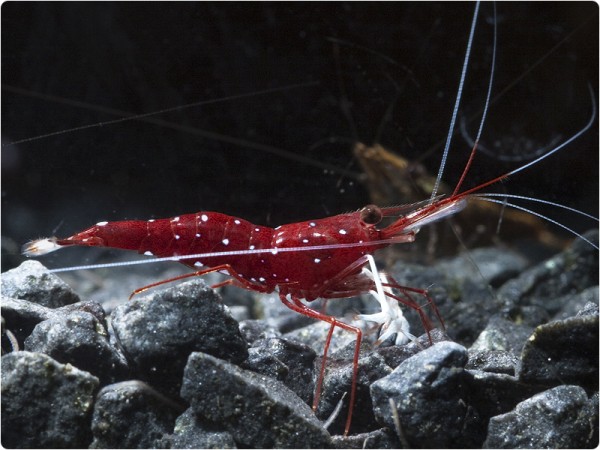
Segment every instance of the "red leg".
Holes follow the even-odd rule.
[[[288,300],[284,294],[280,293],[280,298],[284,305],[293,310],[303,315],[323,321],[332,324],[327,337],[319,378],[316,389],[315,398],[313,402],[313,410],[318,404],[324,376],[324,367],[328,351],[334,328],[337,326],[351,332],[356,334],[356,338],[355,349],[353,359],[353,372],[350,396],[349,410],[345,426],[344,436],[347,436],[350,428],[355,399],[358,371],[358,362],[362,337],[362,331],[358,328],[339,321],[335,318],[319,312],[310,308],[302,303],[298,298],[292,296],[292,300]]]
[[[225,271],[233,278],[222,283],[218,283],[212,287],[214,288],[229,284],[233,284],[239,287],[254,291],[268,293],[272,290],[263,285],[257,283],[253,283],[239,276],[239,274],[228,264],[223,264],[217,266],[194,272],[174,277],[156,282],[135,290],[132,293],[129,298],[130,299],[136,295],[152,288],[168,283],[191,277],[201,276],[212,272]]]
[[[413,309],[418,313],[420,317],[426,332],[429,335],[430,330],[434,328],[429,317],[423,312],[423,306],[419,305],[409,293],[417,294],[423,297],[427,300],[427,305],[430,305],[443,330],[445,331],[445,326],[443,320],[435,303],[429,294],[427,290],[403,286],[398,284],[392,277],[388,275],[388,278],[392,283],[383,283],[384,286],[393,288],[399,290],[403,296],[399,296],[393,295],[388,292],[387,295],[401,303]]]

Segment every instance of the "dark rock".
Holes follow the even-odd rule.
[[[99,383],[97,378],[68,364],[64,365],[43,354],[22,351],[8,354],[2,357],[2,445],[7,448],[87,448],[91,441],[90,423],[95,393]]]
[[[259,320],[244,320],[239,323],[240,331],[245,340],[251,345],[256,341],[260,339],[264,339],[280,337],[281,333],[275,328],[269,325],[265,321]]]
[[[104,387],[98,394],[94,408],[92,423],[93,441],[90,448],[149,448],[156,447],[161,441],[162,436],[172,432],[175,419],[183,410],[181,406],[164,397],[148,385],[138,381],[127,381]]]
[[[519,254],[509,249],[494,247],[488,248],[476,248],[450,259],[444,260],[436,264],[436,268],[442,272],[451,274],[452,278],[463,281],[466,280],[480,280],[485,284],[497,287],[525,270],[528,264],[527,260]]]
[[[554,321],[537,327],[525,345],[521,358],[521,365],[518,371],[518,378],[525,382],[552,385],[574,383],[598,391],[598,385],[599,347],[598,314],[572,317],[564,320]]]
[[[331,326],[329,323],[312,319],[311,324],[284,334],[282,338],[302,343],[309,346],[315,351],[317,355],[322,355],[325,347],[328,334]],[[331,339],[329,349],[330,353],[336,352],[347,345],[356,341],[356,334],[336,326]]]
[[[592,312],[598,310],[599,298],[599,286],[593,286],[577,294],[565,296],[568,298],[560,298],[559,302],[563,305],[559,312],[552,318],[555,320],[559,320],[579,315],[581,310],[585,307]],[[587,306],[592,305],[594,306]]]
[[[51,308],[55,308],[74,303],[80,301],[79,297],[67,284],[54,274],[48,272],[47,268],[37,261],[25,261],[18,267],[3,273],[1,287],[2,295],[6,297],[10,297],[29,301],[44,306]]]
[[[472,369],[501,374],[505,374],[514,376],[520,359],[514,354],[510,352],[502,350],[476,350],[468,349],[469,360],[466,366],[467,369]]]
[[[387,449],[402,448],[396,435],[390,430],[386,428],[382,428],[371,432],[352,435],[346,437],[341,435],[332,436],[333,448],[342,449]]]
[[[468,391],[464,367],[467,361],[467,352],[465,348],[453,342],[440,342],[401,363],[391,374],[373,383],[371,387],[375,415],[379,423],[391,429],[395,428],[394,419],[396,412],[406,441],[409,445],[427,448],[463,447],[472,447],[483,441],[483,433],[478,430],[481,426],[468,404]]]
[[[576,316],[578,317],[585,316],[596,316],[600,315],[600,311],[598,303],[588,302],[577,312]]]
[[[106,322],[104,313],[101,306],[97,303],[88,301],[75,303],[59,308],[54,309],[39,305],[30,301],[6,297],[2,297],[1,302],[2,317],[6,320],[6,327],[14,333],[22,349],[25,340],[32,332],[36,325],[57,315],[63,316],[74,311],[83,311],[91,313],[106,329]]]
[[[100,321],[90,313],[81,311],[76,311],[69,314],[61,314],[55,313],[53,317],[38,324],[30,335],[25,341],[25,350],[36,352],[45,353],[61,363],[69,363],[78,368],[89,372],[98,377],[102,385],[122,379],[127,373],[127,363],[123,355],[109,343],[108,333]]]
[[[326,373],[323,383],[320,399],[317,410],[317,416],[323,420],[327,420],[334,411],[339,402],[343,400],[343,406],[335,419],[328,428],[332,434],[342,434],[345,430],[345,426],[350,405],[350,397],[353,374],[354,343],[350,343],[345,348],[331,354],[326,361]],[[370,387],[373,382],[391,373],[392,369],[385,364],[383,357],[375,353],[369,353],[370,344],[364,342],[360,351],[367,356],[359,357],[355,400],[353,407],[352,423],[349,431],[353,433],[361,433],[373,430],[378,427],[373,414],[373,406],[370,394]],[[315,384],[320,373],[322,359],[318,358],[315,363]]]
[[[272,338],[254,342],[254,348],[249,349],[250,356],[242,367],[270,376],[282,382],[291,389],[309,405],[312,401],[314,387],[313,380],[313,365],[316,355],[314,351],[308,346],[281,338]]]
[[[189,401],[195,414],[209,421],[223,425],[239,445],[257,447],[305,448],[324,447],[330,445],[330,437],[310,408],[292,391],[283,384],[269,377],[259,375],[239,368],[227,362],[202,353],[192,353],[185,369],[181,396]]]
[[[516,377],[504,374],[485,372],[481,370],[468,370],[466,380],[468,388],[468,403],[477,411],[477,415],[481,418],[483,426],[486,426],[490,418],[497,415],[505,413],[511,410],[520,402],[540,392],[545,388],[535,385],[529,385],[519,381]]]
[[[307,326],[315,322],[315,319],[306,316],[298,313],[285,306],[281,301],[277,292],[269,295],[263,295],[260,300],[256,304],[257,312],[256,316],[262,318],[269,325],[282,333],[287,333],[293,330]],[[319,308],[318,304],[310,306]]]
[[[516,356],[519,356],[524,345],[534,328],[523,323],[516,323],[498,316],[493,316],[489,321],[486,327],[481,333],[471,347],[470,351],[501,351],[508,352]]]
[[[592,286],[597,286],[599,281],[599,271],[597,250],[588,243],[578,238],[569,248],[555,256],[524,272],[520,276],[505,283],[498,291],[498,298],[502,301],[504,310],[515,316],[514,310],[524,306],[538,306],[552,315],[560,311],[564,304],[570,301],[569,295],[581,292]],[[598,229],[584,234],[589,240],[598,244]],[[521,314],[526,320],[527,314]],[[535,326],[540,323],[531,323]]]
[[[489,422],[487,439],[484,444],[484,448],[592,448],[598,445],[597,436],[594,441],[594,423],[598,423],[597,401],[588,400],[585,392],[581,387],[565,385],[548,390],[518,404],[514,410],[508,413],[494,417]]]
[[[190,448],[206,449],[231,448],[237,448],[231,434],[225,431],[214,429],[216,427],[201,422],[189,407],[183,414],[176,419],[174,430],[172,435],[168,435],[163,438],[160,445],[161,448],[177,448],[181,449]]]
[[[385,363],[390,367],[394,369],[401,363],[410,357],[438,342],[449,341],[448,336],[442,331],[436,328],[430,331],[429,335],[424,334],[418,338],[413,342],[411,341],[404,345],[379,346],[375,347],[375,351],[384,358]]]
[[[269,352],[269,350],[261,347],[255,348],[250,347],[248,350],[249,355],[247,360],[239,366],[242,368],[259,374],[268,376],[277,380],[283,382],[289,373],[289,367],[276,357]]]
[[[229,312],[233,319],[239,322],[243,320],[249,320],[250,318],[250,313],[247,307],[238,305],[231,305],[233,306],[228,306],[228,308]]]
[[[163,291],[159,291],[148,297],[135,299],[116,308],[112,316],[112,325],[116,336],[132,368],[140,379],[144,380],[171,396],[178,395],[181,384],[181,377],[189,354],[194,351],[203,351],[228,360],[239,363],[247,358],[247,346],[239,331],[238,324],[229,314],[217,295],[201,280],[193,280]]]

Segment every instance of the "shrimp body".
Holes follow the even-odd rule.
[[[410,214],[401,217],[385,228],[379,229],[375,226],[383,217],[398,213],[398,208],[379,208],[371,204],[359,211],[325,218],[283,225],[277,228],[255,225],[245,220],[217,212],[199,212],[162,220],[102,222],[66,238],[53,238],[34,241],[25,245],[24,253],[29,256],[36,256],[67,246],[96,246],[138,251],[143,254],[162,257],[204,254],[217,254],[201,258],[180,259],[182,263],[196,269],[206,267],[205,273],[213,268],[225,269],[234,277],[238,286],[261,292],[271,292],[278,288],[283,296],[289,294],[294,298],[312,301],[318,298],[339,298],[354,295],[374,289],[373,280],[361,271],[367,261],[364,257],[392,243],[413,242],[417,226],[429,217],[437,220],[462,209],[462,199],[458,197],[440,201],[415,210]],[[240,254],[219,255],[221,252],[239,252]],[[269,250],[258,254],[255,250]],[[280,251],[287,248],[294,251]]]

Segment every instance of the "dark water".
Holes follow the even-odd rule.
[[[431,172],[436,173],[452,110],[474,4],[350,3],[170,4],[5,3],[2,8],[2,207],[3,271],[19,261],[18,246],[33,237],[70,234],[101,220],[165,217],[202,210],[216,210],[270,226],[355,210],[369,201],[367,192],[357,179],[361,171],[351,155],[351,141],[379,142],[412,159],[421,159]],[[587,122],[591,113],[588,82],[598,94],[598,6],[592,3],[498,4],[498,58],[494,92],[499,93],[567,37],[571,36],[491,107],[482,144],[505,154],[524,154],[570,136]],[[504,183],[507,192],[554,200],[598,215],[598,134],[596,126],[581,139],[547,161]],[[488,76],[492,37],[490,3],[482,7],[463,104],[466,117],[482,108]],[[122,112],[139,114],[205,100],[217,100],[250,92],[257,95],[217,102],[155,116],[171,125],[134,121],[76,131],[12,145],[6,143],[122,117]],[[481,155],[467,180],[469,187],[515,167]],[[452,185],[460,175],[469,147],[461,137],[456,138],[445,178]],[[571,214],[555,216],[582,232],[590,227]],[[205,136],[208,132],[247,141],[252,145],[240,145]],[[310,160],[306,163],[273,153],[273,148]],[[298,84],[306,85],[261,95],[257,92]],[[323,165],[344,169],[345,175],[324,169]],[[394,106],[387,121],[381,122],[390,105]],[[468,128],[475,135],[477,119]]]

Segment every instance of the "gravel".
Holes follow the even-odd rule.
[[[365,325],[359,365],[357,397],[349,436],[342,435],[347,417],[355,334],[336,329],[327,358],[323,388],[316,415],[311,408],[329,325],[300,318],[285,309],[276,297],[259,295],[229,288],[222,291],[223,299],[200,278],[119,302],[105,306],[79,297],[57,277],[47,273],[39,263],[29,262],[2,275],[2,445],[15,448],[71,447],[198,448],[275,447],[283,448],[512,447],[595,447],[598,443],[598,254],[578,240],[571,247],[549,259],[531,266],[511,251],[495,248],[477,250],[472,257],[483,266],[481,277],[463,256],[443,260],[430,267],[398,263],[390,272],[401,285],[427,288],[444,318],[445,330],[426,307],[436,327],[427,338],[414,311],[405,310],[417,340],[402,346],[393,345],[393,338],[376,347],[377,332]],[[348,302],[329,302],[326,309],[348,322],[377,303],[366,295]],[[597,242],[597,230],[586,235]],[[227,305],[231,306],[240,322],[233,317]]]

